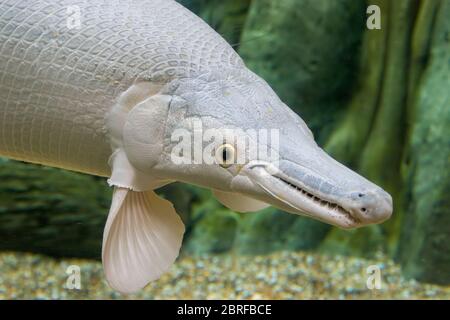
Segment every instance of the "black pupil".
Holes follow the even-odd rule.
[[[226,162],[228,159],[228,153],[226,148],[225,147],[222,151],[222,157],[224,162]]]

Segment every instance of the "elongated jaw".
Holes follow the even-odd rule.
[[[270,203],[292,213],[303,215],[346,229],[359,227],[370,224],[382,223],[392,215],[392,200],[389,194],[377,187],[370,189],[352,190],[346,191],[338,186],[334,186],[327,182],[316,183],[314,187],[307,183],[312,180],[311,175],[301,174],[296,177],[280,170],[275,169],[265,165],[258,164],[248,168],[246,173],[253,182],[258,185],[272,198]],[[327,188],[319,187],[327,184]],[[315,176],[314,181],[319,180]],[[324,192],[325,189],[330,192]]]

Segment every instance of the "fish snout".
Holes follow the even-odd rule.
[[[349,202],[344,206],[351,214],[355,218],[363,225],[381,223],[390,218],[393,210],[393,203],[392,198],[389,193],[380,188],[374,190],[357,192],[351,194]]]

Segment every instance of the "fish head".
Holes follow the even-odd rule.
[[[166,93],[172,97],[165,122],[162,154],[152,170],[162,177],[194,184],[208,188],[243,195],[269,204],[292,213],[310,217],[343,228],[353,228],[385,221],[392,215],[392,198],[386,191],[330,157],[315,141],[312,133],[303,120],[285,104],[280,99],[265,81],[250,71],[240,70],[222,71],[195,78],[178,80],[166,88]]]

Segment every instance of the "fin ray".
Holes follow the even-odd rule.
[[[125,188],[115,187],[111,206],[103,237],[102,258],[106,277],[111,287],[123,293],[129,293],[134,292],[142,288],[150,282],[157,279],[168,270],[178,256],[184,232],[184,225],[170,202],[157,196],[153,191],[137,192]]]

